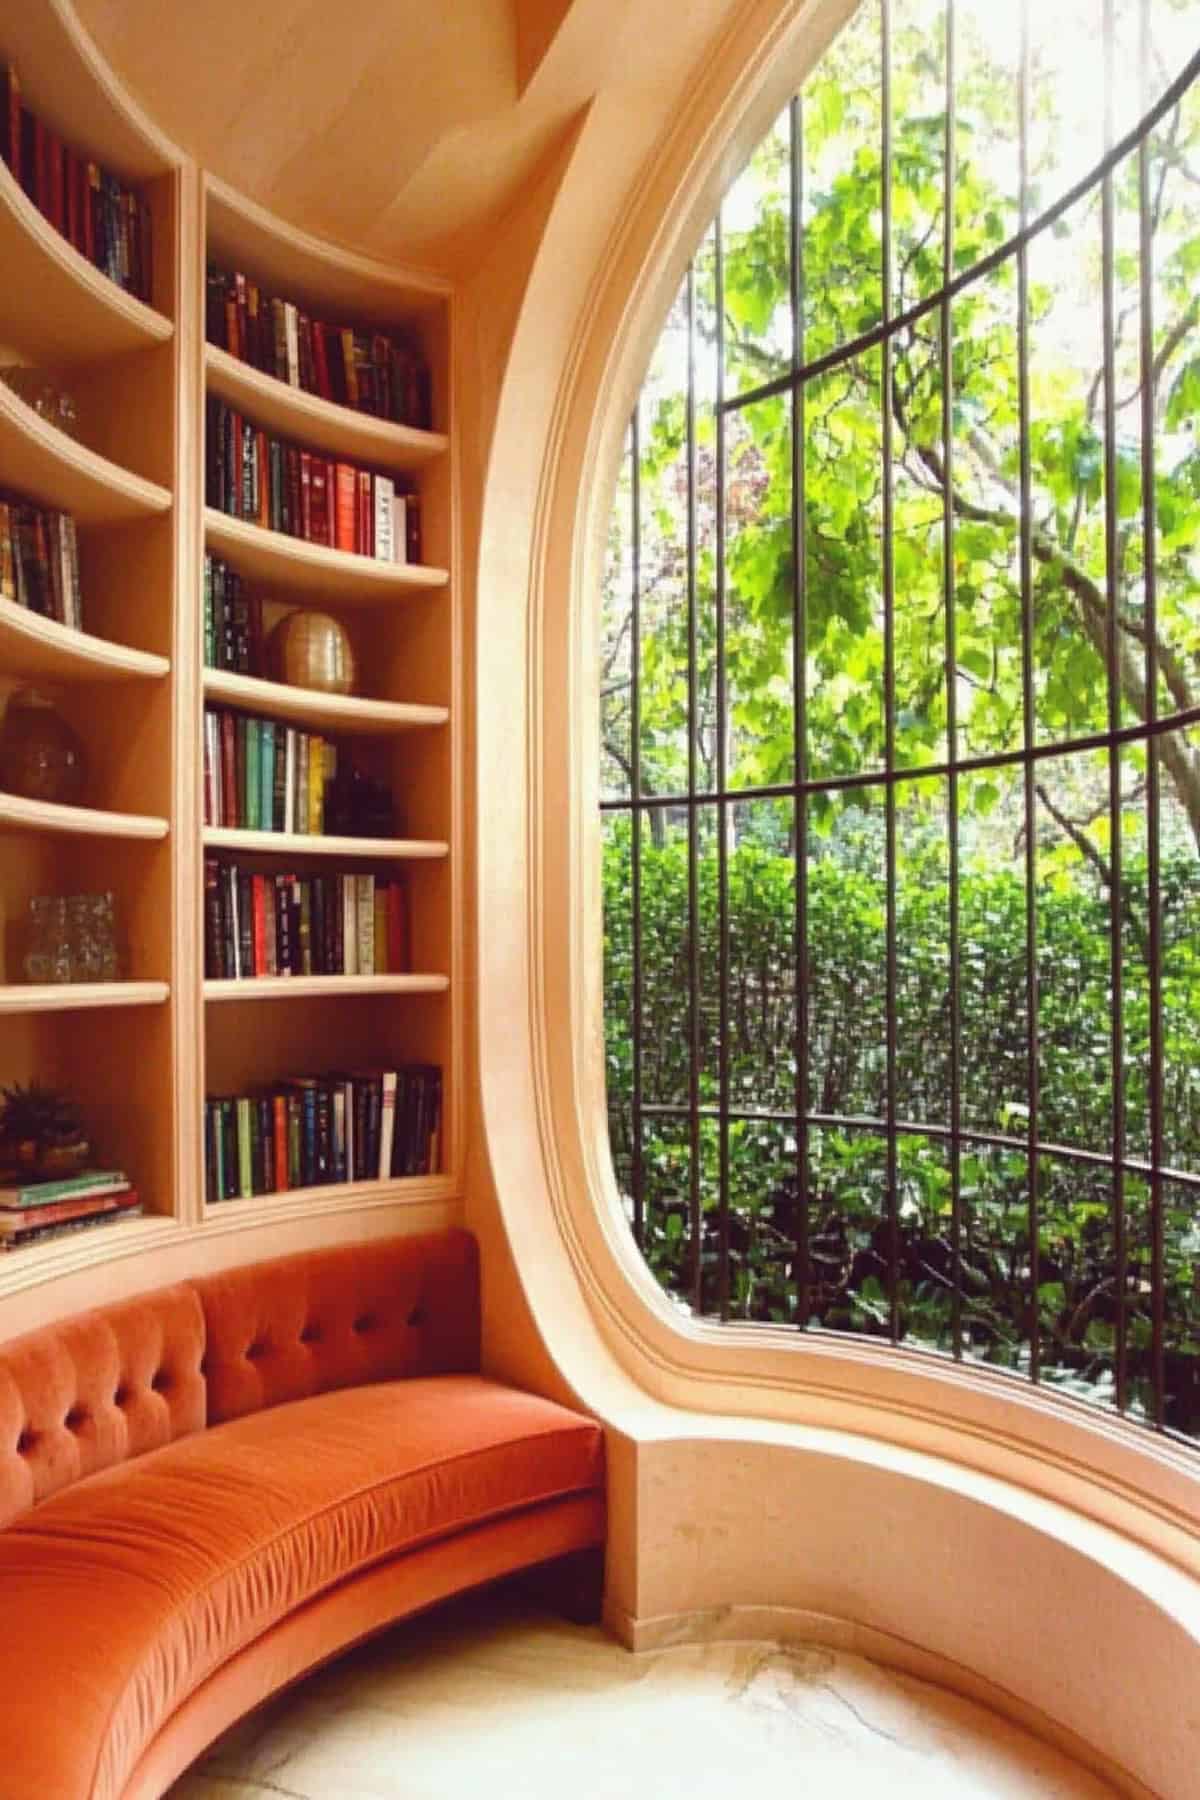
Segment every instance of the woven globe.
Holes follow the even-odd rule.
[[[335,618],[320,612],[297,610],[284,617],[271,632],[268,649],[274,677],[286,684],[333,694],[346,694],[354,690],[356,666],[353,650],[345,630]]]

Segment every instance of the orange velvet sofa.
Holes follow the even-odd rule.
[[[0,1345],[0,1795],[5,1800],[151,1800],[237,1717],[349,1644],[452,1593],[553,1560],[565,1571],[596,1560],[606,1532],[602,1433],[594,1422],[547,1400],[481,1376],[478,1250],[469,1233],[453,1231],[295,1256],[169,1287]]]

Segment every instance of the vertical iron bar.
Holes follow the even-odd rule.
[[[702,1303],[702,1240],[700,1094],[700,984],[699,977],[698,808],[693,804],[688,807],[688,989],[689,1011],[689,1125],[690,1141],[689,1225],[692,1248],[691,1290],[693,1308],[699,1313]],[[694,264],[689,264],[686,280],[687,343],[686,453],[687,461],[687,709],[688,729],[687,782],[689,797],[697,791],[697,737],[700,724],[698,710],[696,565],[697,549],[696,384],[696,317]]]
[[[807,794],[802,784],[807,779],[806,654],[805,392],[802,381],[792,389],[792,503],[794,778],[797,785],[793,805],[794,862],[793,879],[794,914],[793,919],[795,1038],[795,1113],[797,1189],[796,1254],[798,1267],[797,1322],[801,1329],[807,1328],[811,1304],[808,1179],[809,1147],[807,929]],[[804,349],[804,301],[802,221],[803,187],[803,102],[800,94],[792,98],[790,113],[790,287],[793,325],[792,371],[802,366]]]
[[[729,824],[726,653],[726,517],[726,418],[723,406],[725,381],[725,340],[723,213],[719,206],[715,221],[716,379],[716,616],[718,885],[719,889],[719,1306],[722,1322],[729,1318],[730,1279],[729,1260],[730,1234],[729,1201],[730,1179],[729,955],[730,947],[728,844]]]
[[[900,1341],[899,1282],[899,1218],[897,1129],[897,1076],[896,811],[894,783],[885,783],[886,929],[886,1093],[885,1097],[889,1323],[892,1343]],[[880,345],[881,450],[882,460],[882,582],[884,613],[884,697],[885,768],[890,775],[895,765],[895,666],[893,529],[894,525],[892,398],[892,336],[886,333]],[[892,315],[892,205],[891,0],[881,0],[881,274],[882,320],[886,327]]]
[[[1112,1088],[1112,1203],[1116,1301],[1116,1404],[1123,1413],[1128,1403],[1127,1334],[1127,1244],[1123,1166],[1126,1133],[1124,1068],[1123,891],[1121,828],[1121,766],[1119,745],[1114,741],[1109,744],[1111,1064]],[[1102,281],[1106,599],[1106,646],[1109,732],[1119,731],[1122,711],[1120,677],[1116,424],[1114,252],[1114,184],[1111,170],[1102,179]],[[1105,57],[1104,146],[1106,155],[1113,141],[1114,0],[1104,0],[1103,21]]]
[[[959,864],[956,607],[953,486],[954,474],[952,301],[945,291],[940,306],[943,458],[945,489],[943,528],[943,592],[947,696],[949,973],[951,1226],[953,1282],[952,1321],[952,1348],[955,1358],[962,1357],[962,1269],[960,972],[959,967]],[[945,22],[946,94],[943,206],[943,289],[948,289],[954,270],[955,118],[956,114],[955,23],[954,0],[947,0]]]
[[[1151,733],[1146,745],[1148,964],[1152,1334],[1151,1357],[1154,1425],[1162,1431],[1165,1420],[1165,1277],[1163,1168],[1164,1130],[1161,915],[1160,910],[1160,769],[1158,737]],[[1158,715],[1157,618],[1157,535],[1155,497],[1154,319],[1153,296],[1154,245],[1150,191],[1150,145],[1143,135],[1138,148],[1141,429],[1141,469],[1143,532],[1146,723],[1153,727]],[[1149,0],[1142,0],[1140,43],[1141,114],[1148,110],[1150,62]]]
[[[641,896],[641,710],[640,675],[641,624],[640,515],[640,394],[631,421],[631,706],[631,869],[632,903],[631,939],[632,961],[632,1128],[631,1186],[633,1190],[635,1239],[641,1248],[644,1237],[644,1214],[642,1025],[643,993]]]
[[[1032,545],[1032,489],[1030,431],[1028,251],[1023,241],[1018,249],[1018,330],[1020,565],[1022,636],[1023,751],[1025,846],[1027,1133],[1027,1197],[1030,1275],[1029,1318],[1031,1380],[1037,1384],[1041,1374],[1040,1287],[1039,1118],[1040,1096],[1037,873],[1037,804],[1033,752],[1035,740],[1034,617]],[[1019,201],[1021,230],[1027,225],[1029,189],[1028,146],[1030,83],[1029,0],[1022,0],[1018,109],[1019,117]]]

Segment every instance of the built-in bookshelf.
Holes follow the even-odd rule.
[[[0,494],[69,516],[77,533],[81,626],[20,604],[0,590],[0,714],[20,687],[47,692],[82,744],[87,780],[70,803],[0,791],[0,1085],[36,1081],[69,1091],[81,1105],[98,1158],[129,1171],[145,1215],[0,1257],[0,1296],[147,1247],[238,1232],[311,1220],[357,1232],[392,1207],[445,1203],[459,1190],[461,1041],[457,662],[449,285],[370,261],[324,244],[260,211],[166,143],[48,8],[16,9],[0,25],[0,62],[19,65],[22,97],[76,153],[94,157],[144,199],[154,249],[148,299],[135,298],[80,253],[0,162],[0,363],[36,366],[71,394],[78,424],[69,435],[0,381]],[[209,1096],[263,1091],[313,1069],[397,1070],[417,1065],[442,1071],[438,1166],[417,1175],[342,1181],[211,1203],[206,1197],[205,1120]],[[398,872],[405,884],[411,945],[404,967],[371,972],[205,977],[203,888],[206,857],[278,873]],[[389,561],[284,534],[205,505],[205,407],[211,397],[274,436],[373,472],[419,499],[421,560]],[[386,837],[231,829],[204,823],[204,709],[229,710],[341,743],[395,799],[395,829]],[[305,390],[205,341],[206,277],[211,263],[242,270],[316,317],[405,341],[427,367],[433,407],[420,424],[396,422]],[[255,593],[267,631],[292,610],[330,613],[350,638],[359,675],[350,693],[323,693],[272,676],[204,666],[203,565],[206,553],[223,558]],[[51,983],[30,980],[24,964],[33,897],[99,891],[114,893],[121,951],[118,980]]]

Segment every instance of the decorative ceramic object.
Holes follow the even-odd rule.
[[[272,631],[268,644],[270,663],[276,679],[290,685],[333,694],[346,694],[353,690],[356,674],[356,663],[349,639],[343,627],[335,618],[320,612],[297,610],[284,617]]]
[[[46,695],[28,687],[11,694],[0,731],[0,787],[8,793],[36,800],[66,804],[78,803],[86,780],[86,757],[79,738]]]
[[[76,403],[73,397],[57,385],[42,369],[26,365],[11,365],[0,369],[0,379],[39,415],[74,439],[78,438],[78,417]]]

